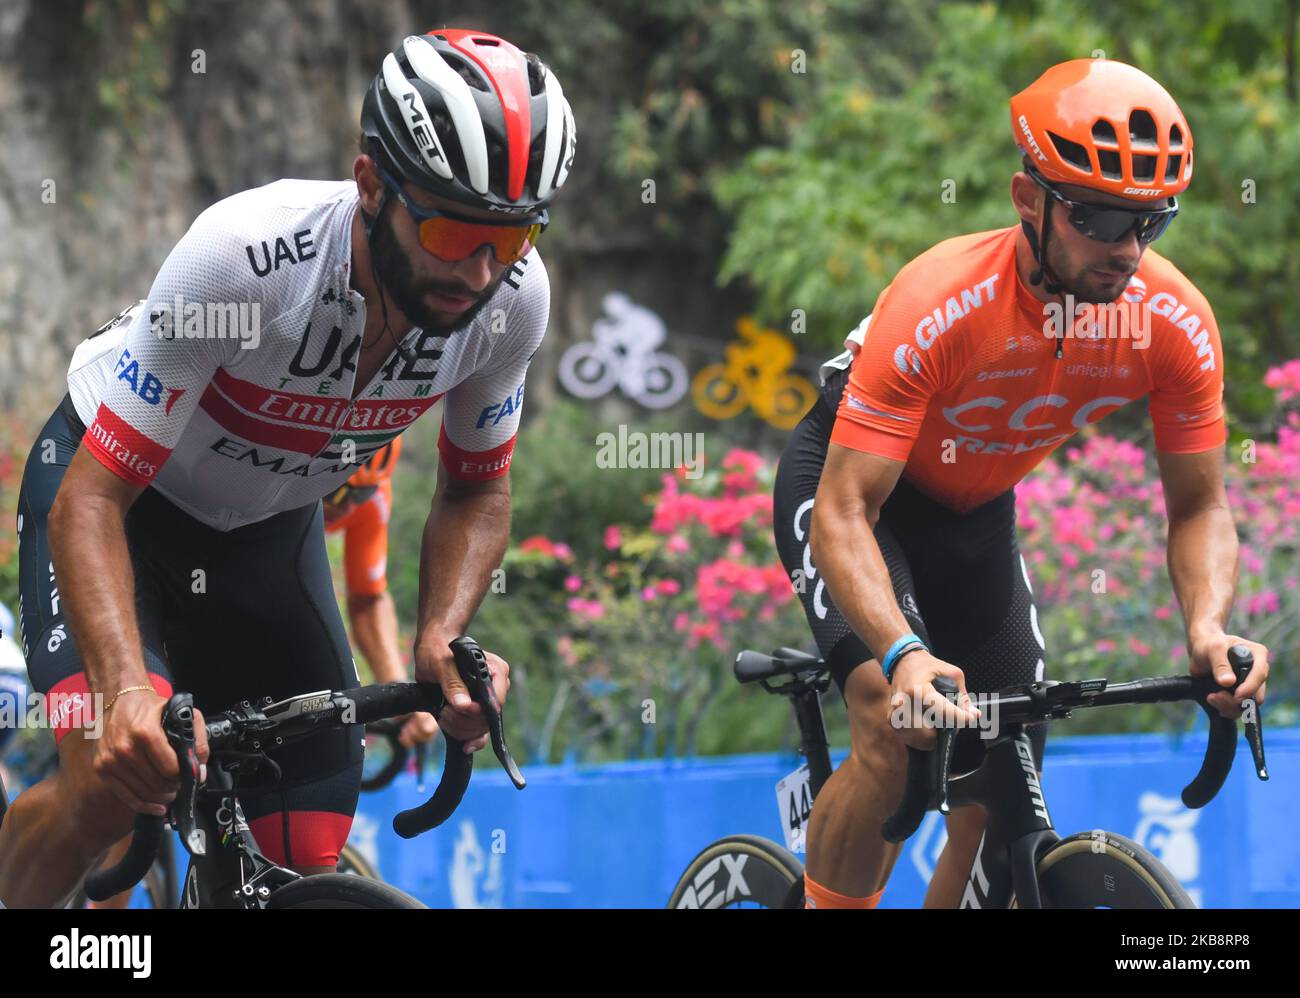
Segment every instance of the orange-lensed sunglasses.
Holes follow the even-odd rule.
[[[485,244],[491,246],[496,260],[503,265],[511,265],[526,255],[549,223],[546,210],[528,220],[510,224],[495,224],[467,219],[414,204],[403,192],[400,184],[381,167],[377,170],[381,178],[410,214],[417,227],[419,242],[425,250],[447,262],[461,261],[472,256]]]

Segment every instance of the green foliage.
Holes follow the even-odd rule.
[[[1207,295],[1215,309],[1229,359],[1228,402],[1253,419],[1265,415],[1272,401],[1258,386],[1266,364],[1295,353],[1294,289],[1300,282],[1300,205],[1294,181],[1300,162],[1300,116],[1286,88],[1281,37],[1286,7],[1282,0],[1234,6],[1197,2],[1172,7],[1151,0],[1096,11],[1065,0],[1030,3],[946,4],[939,14],[936,46],[901,93],[881,95],[866,76],[843,76],[821,81],[816,108],[783,142],[761,147],[716,182],[714,191],[736,220],[719,280],[747,279],[758,292],[760,316],[770,320],[800,306],[808,311],[810,333],[832,349],[868,310],[902,264],[945,237],[1014,223],[1007,187],[1019,159],[1008,130],[1007,99],[1057,61],[1091,56],[1095,49],[1138,64],[1175,94],[1191,122],[1196,146],[1196,174],[1179,219],[1158,245]],[[1243,204],[1243,193],[1252,183],[1257,201]],[[949,181],[956,201],[941,197]]]
[[[182,0],[121,0],[111,3],[101,0],[88,0],[82,12],[82,23],[85,30],[96,39],[108,56],[96,81],[96,96],[102,111],[120,124],[120,130],[128,139],[151,117],[163,111],[162,97],[170,81],[168,29],[183,7]]]

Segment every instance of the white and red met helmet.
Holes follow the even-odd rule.
[[[559,82],[539,59],[499,37],[481,31],[444,29],[406,37],[399,48],[387,55],[364,100],[360,124],[376,158],[394,175],[433,193],[467,205],[513,216],[539,215],[553,199],[571,171],[576,145],[574,117]]]

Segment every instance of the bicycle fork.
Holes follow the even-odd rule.
[[[1061,837],[1056,833],[1046,805],[1029,737],[1022,729],[994,741],[979,769],[950,781],[951,807],[975,804],[983,806],[989,818],[973,862],[971,872],[960,902],[960,908],[1005,908],[1014,897],[1019,908],[1041,908],[1037,871],[1038,858]]]

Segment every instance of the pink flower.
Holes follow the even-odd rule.
[[[566,605],[571,612],[580,617],[586,617],[593,620],[602,618],[606,611],[605,606],[597,600],[587,600],[575,597],[567,601]]]
[[[553,545],[553,550],[555,557],[566,562],[572,558],[572,550],[568,545],[562,542],[558,542]]]
[[[572,593],[579,591],[582,585],[582,579],[575,575],[569,575],[564,582],[566,590]]]
[[[680,632],[686,630],[689,625],[689,616],[684,612],[680,612],[675,616],[673,624],[674,630]]]
[[[606,549],[611,550],[618,549],[621,545],[621,532],[618,526],[614,525],[610,525],[605,528],[604,535],[604,545]]]
[[[1115,651],[1116,645],[1114,641],[1106,639],[1102,639],[1094,642],[1094,649],[1097,653],[1104,654]]]
[[[1278,613],[1280,604],[1277,593],[1271,590],[1267,590],[1249,598],[1247,602],[1247,611],[1250,616]]]
[[[1128,640],[1128,647],[1133,653],[1144,657],[1150,655],[1152,648],[1135,637],[1130,636]]]
[[[1173,611],[1171,607],[1165,606],[1155,608],[1153,616],[1157,619],[1162,620],[1167,619],[1171,616]]]
[[[1278,392],[1278,402],[1285,403],[1300,395],[1300,359],[1294,359],[1278,367],[1271,368],[1265,375],[1264,382],[1266,386],[1272,388]]]
[[[642,588],[641,593],[641,598],[645,601],[653,601],[658,595],[656,588],[649,585]]]
[[[656,584],[656,588],[661,595],[670,596],[678,594],[681,590],[680,584],[675,579],[663,579]]]
[[[685,537],[679,533],[675,533],[670,537],[665,546],[668,553],[683,553],[690,550],[690,546]]]

